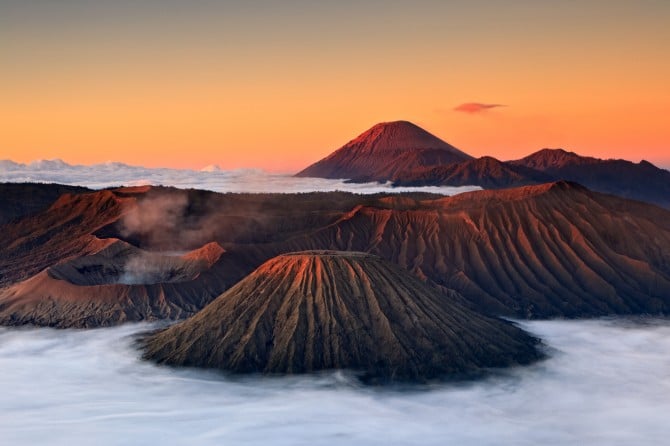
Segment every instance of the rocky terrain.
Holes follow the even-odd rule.
[[[431,286],[448,293],[479,312],[523,318],[586,317],[614,314],[668,314],[670,310],[670,210],[591,191],[575,183],[556,182],[534,186],[473,192],[450,197],[421,194],[363,196],[345,193],[276,194],[228,194],[157,187],[124,188],[61,196],[50,208],[0,226],[0,322],[7,324],[34,324],[58,326],[95,326],[134,320],[184,317],[194,313],[270,258],[289,252],[309,250],[361,251],[377,255],[407,270]],[[128,278],[130,252],[138,254],[146,273],[143,280]],[[186,253],[199,249],[201,257],[194,265]],[[69,305],[76,300],[76,312]]]
[[[132,187],[77,194],[65,193],[46,210],[0,226],[0,325],[39,325],[59,327],[91,327],[112,325],[128,321],[184,318],[193,314],[260,264],[266,254],[252,248],[258,243],[268,243],[332,223],[353,206],[362,201],[371,205],[377,198],[337,193],[297,194],[289,197],[277,194],[218,194],[212,192],[155,187]],[[232,248],[233,252],[226,252],[218,242]]]
[[[358,206],[334,224],[304,236],[291,239],[277,247],[280,252],[318,248],[365,251],[379,255],[411,271],[418,276],[459,292],[476,308],[484,312],[525,318],[568,317],[585,317],[612,314],[667,314],[670,309],[670,212],[658,207],[594,192],[574,183],[557,182],[505,190],[464,193],[454,197],[416,202],[415,207],[396,210],[372,206]]]

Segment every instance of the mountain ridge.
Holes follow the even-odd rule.
[[[577,182],[597,191],[652,203],[670,209],[670,171],[659,168],[644,160],[638,163],[617,159],[602,159],[580,155],[561,149],[542,149],[518,160],[502,161],[490,156],[485,156],[475,159],[407,121],[377,124],[342,147],[296,174],[301,177],[307,176],[346,179],[356,182],[372,181],[391,182],[395,186],[480,186],[486,189],[500,189],[561,180]],[[387,137],[382,144],[377,145],[377,141],[385,132],[393,134],[395,126],[402,128],[402,138]],[[431,144],[441,149],[430,148]]]
[[[127,188],[64,196],[48,210],[0,227],[0,286],[10,287],[25,282],[45,269],[96,254],[114,240],[122,240],[139,249],[157,253],[188,251],[205,246],[196,257],[208,261],[218,258],[212,269],[221,278],[208,294],[211,300],[268,259],[286,252],[314,250],[362,251],[377,255],[405,269],[426,282],[458,293],[469,306],[489,314],[520,318],[591,317],[618,314],[670,314],[670,211],[652,205],[592,191],[575,183],[562,181],[509,189],[476,191],[442,198],[427,194],[360,196],[345,193],[279,194],[218,194],[212,192],[151,187]],[[139,221],[139,232],[129,232],[127,222],[136,220],[135,212],[150,216],[146,205],[178,203],[177,209],[165,209],[169,218]],[[27,298],[28,294],[14,293],[12,300]],[[173,292],[168,278],[166,293]],[[16,314],[15,320],[31,320]],[[90,269],[91,278],[97,269]]]

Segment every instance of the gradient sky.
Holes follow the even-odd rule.
[[[411,0],[269,1],[157,0],[0,0],[0,157],[23,162],[51,157],[84,164],[111,160],[143,165],[194,168],[217,163],[223,168],[253,167],[292,172],[326,155],[377,122],[404,119],[412,121],[474,156],[488,154],[503,159],[518,158],[544,147],[561,147],[587,155],[647,160],[670,168],[670,2],[666,0],[499,0]],[[472,113],[453,110],[463,103],[503,104]]]

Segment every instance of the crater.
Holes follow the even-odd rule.
[[[197,250],[185,253],[179,252],[152,252],[143,250],[125,242],[119,240],[95,254],[74,259],[54,266],[48,269],[49,276],[55,279],[63,280],[75,285],[85,286],[106,285],[145,285],[186,282],[194,280],[204,271],[210,268],[224,251],[217,243],[210,243]]]

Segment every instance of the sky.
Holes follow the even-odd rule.
[[[297,171],[331,152],[379,121],[410,120],[473,156],[491,155],[504,160],[519,158],[545,147],[558,147],[601,158],[645,159],[670,168],[670,56],[670,3],[666,0],[472,0],[468,1],[432,0],[346,0],[322,2],[303,0],[189,0],[0,0],[0,158],[21,162],[56,158],[82,164],[116,161],[146,166],[197,169],[214,163],[226,169],[251,167],[284,172]]]

